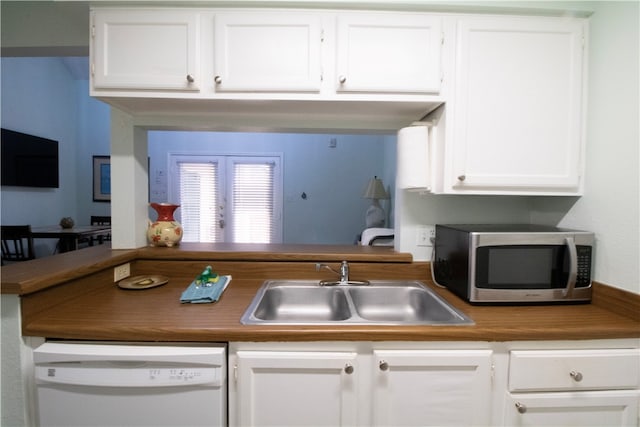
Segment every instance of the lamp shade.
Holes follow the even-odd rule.
[[[382,180],[376,176],[370,180],[363,194],[363,198],[374,199],[389,199],[389,195],[385,189]]]

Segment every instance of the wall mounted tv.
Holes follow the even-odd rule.
[[[58,141],[47,139],[2,128],[0,142],[1,150],[0,157],[1,161],[0,182],[2,186],[14,186],[48,188],[59,188],[59,166]]]

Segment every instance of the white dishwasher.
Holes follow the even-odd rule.
[[[39,426],[225,426],[227,421],[226,344],[172,344],[69,342],[46,342],[34,350],[35,373]]]

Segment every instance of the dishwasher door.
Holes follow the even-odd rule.
[[[46,342],[34,351],[35,373],[39,426],[225,426],[227,421],[226,344],[187,345],[183,343],[174,345],[89,343]]]

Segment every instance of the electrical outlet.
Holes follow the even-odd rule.
[[[435,239],[435,225],[423,225],[418,227],[417,238],[416,246],[424,247],[432,247]]]
[[[114,282],[117,282],[121,280],[130,276],[130,263],[127,263],[114,267]]]

